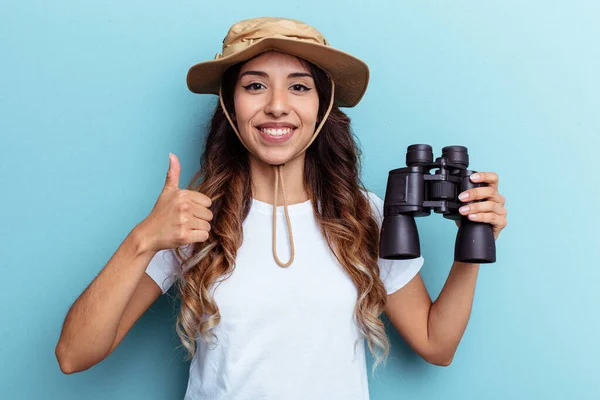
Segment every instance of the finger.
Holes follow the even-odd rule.
[[[189,193],[190,198],[193,202],[206,208],[211,207],[212,203],[212,201],[209,197],[204,194],[200,192],[190,190],[186,190],[184,191]]]
[[[497,189],[499,183],[499,179],[498,175],[494,172],[477,172],[477,173],[470,175],[470,177],[471,181],[479,183],[484,182]]]
[[[488,186],[480,187],[467,190],[459,195],[459,199],[462,201],[472,201],[484,199],[488,199],[493,201],[500,202],[500,195],[494,187]]]
[[[203,219],[194,217],[191,217],[188,221],[188,226],[193,230],[203,230],[208,232],[211,230],[211,226],[209,222]]]
[[[501,227],[505,226],[506,222],[505,216],[496,214],[497,213],[486,212],[488,213],[469,214],[468,218],[473,221],[491,224],[495,226]]]
[[[169,153],[169,169],[168,169],[164,187],[163,190],[166,188],[178,189],[179,185],[180,173],[180,164],[178,159],[176,155]]]
[[[499,203],[504,207],[506,204],[506,200],[504,196],[500,195],[499,196],[500,200]]]
[[[203,206],[193,203],[191,207],[191,211],[192,215],[196,218],[202,219],[206,221],[210,221],[213,219],[213,215],[212,211]]]
[[[203,230],[191,230],[189,233],[189,242],[191,243],[198,242],[202,242],[206,241],[209,237],[209,233],[207,231]]]
[[[491,212],[495,213],[499,215],[506,215],[506,209],[499,203],[491,201],[486,201],[484,202],[478,202],[469,204],[464,206],[459,209],[459,213],[463,215],[474,214],[485,212]]]

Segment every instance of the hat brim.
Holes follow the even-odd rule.
[[[187,76],[187,84],[190,91],[201,94],[218,94],[223,73],[232,65],[245,61],[263,52],[270,50],[279,51],[302,58],[316,65],[328,73],[335,82],[335,104],[340,107],[354,107],[361,99],[366,91],[369,79],[369,70],[367,65],[361,60],[349,54],[331,47],[315,43],[283,38],[265,38],[230,56],[203,62],[193,65],[189,70]]]

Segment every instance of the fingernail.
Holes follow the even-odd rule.
[[[458,210],[462,213],[467,213],[470,209],[470,207],[469,206],[466,206],[462,207]]]
[[[462,200],[467,199],[469,197],[469,193],[468,192],[464,192],[459,195],[459,199]]]
[[[477,218],[477,214],[470,214],[468,217],[473,220]]]
[[[471,176],[471,180],[475,181],[479,180],[480,176],[479,174],[474,174],[472,175]]]

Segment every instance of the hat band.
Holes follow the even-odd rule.
[[[262,40],[272,38],[277,38],[307,42],[323,45],[327,45],[325,38],[321,41],[317,38],[312,36],[290,35],[274,34],[270,34],[267,36],[244,38],[239,41],[224,45],[221,53],[217,53],[215,60],[233,55],[245,49]]]

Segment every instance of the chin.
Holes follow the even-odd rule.
[[[288,151],[264,151],[264,149],[260,149],[257,153],[261,162],[273,165],[283,164],[289,161],[295,153]]]

